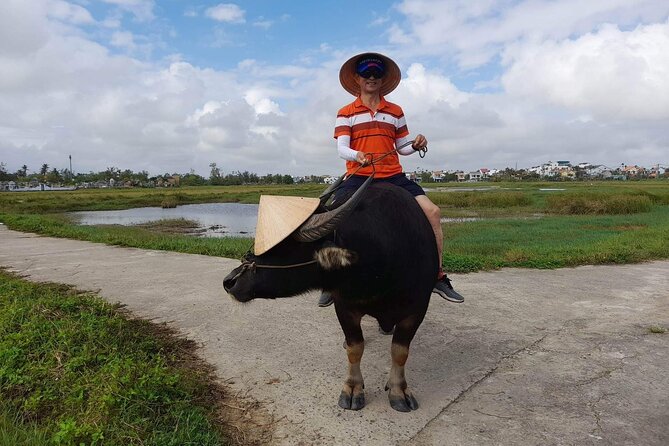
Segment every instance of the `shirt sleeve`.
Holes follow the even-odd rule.
[[[406,136],[400,138],[396,138],[395,143],[395,148],[396,146],[398,152],[402,155],[410,155],[414,153],[415,153],[415,151],[412,146],[411,144],[410,144],[405,147],[399,148],[402,146],[407,143],[411,141],[411,137],[407,134]]]
[[[405,117],[401,108],[399,108],[399,112],[400,112],[398,117],[396,127],[395,138],[401,138],[406,136],[409,135],[409,132]]]
[[[337,147],[340,158],[349,161],[357,161],[356,159],[357,151],[350,148],[350,136],[344,135],[340,135],[342,136],[337,137]]]
[[[405,117],[400,107],[400,115],[397,122],[396,132],[395,139],[395,146],[398,152],[402,155],[409,155],[414,153],[415,151],[411,145],[401,148],[400,147],[405,144],[411,140],[408,128]]]
[[[348,136],[350,140],[352,132],[351,123],[350,117],[345,115],[340,111],[337,116],[335,124],[334,136],[335,140],[341,136]]]

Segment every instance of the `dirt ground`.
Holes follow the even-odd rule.
[[[84,290],[94,290],[110,302],[121,302],[138,316],[166,322],[201,345],[200,355],[215,367],[220,380],[235,398],[226,404],[245,404],[265,417],[263,442],[284,445],[338,444],[485,445],[495,444],[550,445],[669,445],[669,333],[658,333],[669,328],[669,260],[635,265],[593,266],[555,270],[512,269],[453,276],[454,284],[466,298],[464,305],[451,304],[434,295],[428,314],[413,343],[407,367],[407,379],[421,407],[408,415],[391,410],[383,387],[390,367],[390,338],[379,333],[373,320],[362,320],[367,343],[361,367],[365,378],[367,407],[360,411],[343,411],[336,403],[346,372],[346,357],[341,345],[343,337],[332,308],[317,308],[317,293],[273,301],[234,302],[222,291],[221,280],[238,262],[230,259],[125,248],[43,237],[11,231],[0,225],[0,265],[34,280],[67,283]]]

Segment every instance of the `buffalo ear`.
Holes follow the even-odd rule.
[[[314,256],[319,265],[325,270],[329,271],[334,270],[343,269],[357,262],[358,256],[356,252],[334,246],[326,247],[316,252]]]

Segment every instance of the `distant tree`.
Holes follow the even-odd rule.
[[[17,171],[17,175],[22,177],[26,177],[27,176],[27,172],[28,168],[27,165],[23,165],[19,171]]]
[[[45,177],[46,181],[49,183],[58,183],[62,182],[62,177],[59,171],[55,168],[53,168]]]
[[[210,166],[210,176],[209,178],[210,184],[216,185],[221,184],[221,176],[220,169],[218,168],[216,163],[210,163],[209,168]]]
[[[6,164],[4,162],[0,162],[0,181],[9,181],[15,179],[16,176],[9,173],[8,172],[6,168]]]
[[[524,169],[520,169],[522,170],[517,171],[517,175],[523,180],[529,180],[536,181],[540,179],[540,175],[539,174],[535,172],[531,172]]]
[[[124,183],[129,182],[133,183],[136,179],[136,175],[133,171],[129,169],[126,169],[122,171],[119,171],[119,180]]]
[[[103,177],[103,179],[107,181],[111,179],[118,180],[119,178],[120,173],[120,169],[112,166],[113,167],[107,167],[107,169],[102,173]]]
[[[431,172],[426,171],[422,171],[420,174],[421,182],[426,182],[424,183],[431,182],[432,180],[432,176]]]
[[[294,181],[291,175],[283,175],[283,184],[294,184]]]
[[[192,171],[187,174],[181,175],[181,185],[186,186],[200,186],[206,184],[206,179]]]
[[[443,175],[442,179],[444,182],[457,181],[457,176],[455,173],[445,172]]]
[[[44,177],[47,175],[49,169],[49,165],[44,163],[40,169],[40,174],[43,178]]]
[[[144,170],[141,171],[133,175],[133,177],[137,180],[141,182],[147,182],[149,178],[149,174],[148,171]]]
[[[73,179],[73,175],[71,171],[67,168],[65,168],[60,171],[60,174],[64,182],[66,182],[71,183]]]

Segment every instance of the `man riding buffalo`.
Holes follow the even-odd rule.
[[[356,189],[370,176],[374,176],[373,182],[387,182],[407,190],[416,200],[429,221],[435,236],[440,265],[433,291],[448,301],[460,303],[465,300],[452,286],[441,265],[443,242],[440,208],[433,203],[418,184],[405,176],[397,154],[408,155],[427,148],[427,139],[420,133],[411,141],[402,107],[386,100],[385,96],[395,89],[400,82],[401,72],[396,63],[387,56],[377,53],[362,53],[351,58],[341,66],[339,77],[343,88],[356,97],[355,101],[341,108],[337,115],[334,135],[340,157],[346,160],[346,180],[335,190],[335,199]],[[319,307],[330,306],[334,301],[331,294],[323,292],[319,300]]]

